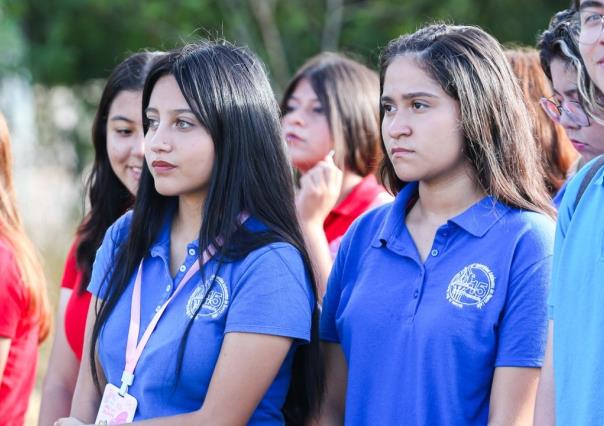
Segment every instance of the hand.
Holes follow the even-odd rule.
[[[312,224],[322,227],[325,219],[329,213],[335,206],[340,195],[342,185],[343,173],[335,164],[333,160],[333,150],[321,161],[303,175],[300,180],[300,189],[296,197],[296,207],[299,218],[303,226],[306,224]]]
[[[85,423],[81,422],[81,421],[74,417],[69,417],[67,418],[62,418],[56,421],[55,421],[53,426],[78,426],[85,425]]]

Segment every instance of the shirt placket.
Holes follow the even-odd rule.
[[[187,255],[184,261],[179,268],[178,272],[174,278],[170,278],[168,282],[163,290],[163,294],[158,304],[155,309],[156,312],[160,310],[162,305],[171,297],[175,290],[178,285],[183,278],[187,271],[198,259],[198,248],[192,243],[187,246]],[[166,261],[166,266],[168,263]],[[168,276],[170,275],[168,272]]]
[[[440,257],[444,254],[446,246],[451,230],[450,225],[446,224],[437,229],[431,249],[424,263],[418,262],[420,273],[418,278],[416,281],[416,287],[413,292],[413,310],[411,320],[413,320],[419,309],[423,294],[426,290],[426,283],[428,280],[430,275],[429,271],[436,266],[439,262]]]

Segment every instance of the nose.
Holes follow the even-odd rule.
[[[303,115],[299,108],[295,108],[290,110],[284,114],[283,119],[283,124],[304,126],[305,121]]]
[[[390,117],[384,117],[383,124],[383,128],[391,139],[398,139],[404,136],[408,136],[412,134],[412,130],[408,122],[405,118],[403,113],[399,110],[394,116]]]
[[[170,138],[169,129],[164,129],[162,125],[160,124],[155,130],[149,129],[145,135],[143,147],[146,149],[156,153],[163,152],[167,152],[171,151],[172,147],[171,139]]]

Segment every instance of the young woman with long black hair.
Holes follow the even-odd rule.
[[[546,293],[549,281],[555,211],[549,199],[527,109],[515,78],[497,40],[476,27],[433,25],[391,41],[382,55],[380,68],[383,164],[381,170],[385,183],[396,196],[394,203],[376,208],[354,223],[342,242],[328,285],[321,318],[321,337],[325,342],[327,389],[321,420],[323,425],[341,424],[438,425],[530,424],[544,346],[546,327]]]
[[[281,136],[278,107],[261,63],[248,51],[223,42],[192,45],[162,57],[149,74],[143,94],[146,160],[134,209],[110,228],[96,258],[89,290],[96,296],[89,312],[86,352],[90,362],[82,363],[70,418],[59,421],[60,425],[88,423],[98,420],[119,421],[143,420],[147,425],[206,424],[304,424],[317,409],[323,383],[319,360],[316,292],[310,262],[296,217],[292,177]]]
[[[95,255],[109,226],[132,207],[138,186],[143,162],[142,91],[146,75],[158,53],[141,52],[129,56],[116,67],[106,82],[92,127],[92,138],[95,156],[91,173],[88,182],[88,194],[90,209],[81,223],[67,258],[61,285],[58,319],[51,354],[44,383],[39,419],[40,426],[51,425],[57,418],[68,416],[82,355],[85,326],[91,295],[85,290],[89,283]]]

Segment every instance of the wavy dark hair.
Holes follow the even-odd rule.
[[[143,109],[147,108],[154,85],[163,76],[170,75],[175,78],[183,95],[196,117],[209,133],[214,143],[215,159],[212,167],[209,187],[202,214],[203,219],[198,239],[200,248],[212,246],[219,247],[215,257],[219,268],[225,263],[241,259],[252,251],[273,242],[287,242],[296,248],[301,255],[316,299],[317,293],[309,258],[295,212],[293,177],[281,135],[278,107],[262,64],[249,50],[237,47],[225,41],[193,44],[165,55],[151,69],[143,90]],[[107,295],[97,306],[97,319],[92,332],[91,349],[95,349],[100,332],[128,285],[137,267],[159,234],[163,219],[178,197],[164,197],[156,191],[151,173],[144,164],[128,236],[117,250]],[[323,391],[323,374],[320,358],[318,327],[318,307],[316,303],[313,311],[310,343],[299,347],[294,355],[293,374],[283,413],[288,424],[305,424],[318,410]],[[264,232],[251,232],[239,224],[238,217],[243,210],[259,220],[269,229]],[[185,346],[193,321],[191,320],[183,334],[176,363],[176,383],[180,375]],[[95,361],[95,351],[91,350],[90,360],[95,384],[99,384]],[[148,130],[148,121],[144,119],[144,129]]]
[[[287,103],[301,80],[308,80],[326,114],[334,144],[337,158],[341,158],[348,169],[357,175],[364,176],[375,172],[381,160],[379,113],[378,107],[379,81],[376,73],[364,65],[341,54],[325,52],[311,58],[298,70],[285,89],[281,104],[281,111],[283,115],[287,114]]]
[[[81,283],[77,291],[81,294],[85,291],[89,282],[96,252],[102,242],[105,233],[109,226],[119,218],[134,203],[134,197],[113,171],[107,154],[107,124],[109,111],[113,101],[122,91],[142,91],[146,77],[154,59],[161,55],[159,52],[139,52],[128,57],[117,66],[110,75],[105,85],[92,126],[92,139],[95,153],[93,166],[86,185],[90,206],[90,210],[81,223],[77,231],[77,244],[76,255],[77,265],[82,274]]]
[[[545,213],[552,217],[556,214],[545,185],[545,177],[524,98],[500,45],[493,37],[478,27],[435,24],[424,27],[412,34],[401,36],[388,44],[380,57],[380,96],[383,92],[384,78],[388,66],[399,56],[408,55],[414,58],[432,79],[440,85],[444,92],[459,102],[461,128],[465,138],[463,150],[474,172],[477,185],[490,195],[504,203],[517,208]],[[398,178],[387,154],[382,135],[382,146],[384,158],[380,167],[380,173],[383,181],[393,194],[397,193],[407,184]],[[384,110],[381,106],[380,115],[383,120]]]

